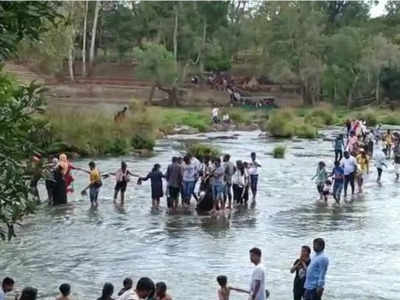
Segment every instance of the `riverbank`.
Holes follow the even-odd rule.
[[[124,119],[119,122],[114,121],[113,115],[99,109],[95,111],[86,111],[74,109],[49,109],[41,118],[48,123],[48,153],[58,153],[63,152],[76,153],[81,156],[124,155],[131,153],[137,153],[143,155],[150,155],[155,144],[155,140],[172,134],[192,134],[219,131],[229,131],[236,130],[249,131],[261,129],[267,135],[278,138],[289,138],[294,137],[312,139],[318,137],[320,130],[328,126],[337,125],[342,127],[347,119],[355,119],[366,120],[368,127],[374,126],[379,123],[391,125],[400,125],[400,111],[392,111],[388,109],[371,108],[355,110],[348,110],[342,107],[336,108],[329,106],[322,106],[314,108],[289,108],[269,110],[265,109],[227,108],[220,108],[220,115],[226,114],[230,116],[230,123],[213,124],[211,117],[211,107],[195,108],[173,108],[154,106],[146,106],[141,102],[132,102]]]

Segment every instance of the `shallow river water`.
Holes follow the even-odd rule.
[[[288,269],[298,256],[301,245],[311,245],[313,238],[323,237],[327,243],[326,252],[331,260],[327,276],[325,299],[334,300],[377,299],[400,300],[400,193],[391,170],[384,172],[382,187],[375,183],[375,169],[367,181],[364,194],[355,198],[353,203],[334,208],[331,199],[327,207],[318,204],[315,185],[311,179],[319,160],[327,161],[330,170],[332,163],[331,142],[321,140],[309,141],[269,141],[258,137],[258,132],[224,133],[237,139],[219,139],[220,133],[194,137],[210,143],[231,154],[234,159],[248,160],[251,151],[256,151],[263,167],[260,174],[258,203],[255,209],[237,211],[224,217],[199,216],[195,214],[169,215],[165,211],[151,212],[150,183],[140,186],[130,183],[124,210],[112,205],[114,178],[105,180],[100,196],[100,205],[98,211],[90,210],[88,198],[80,196],[79,192],[87,183],[87,175],[75,172],[74,192],[67,207],[49,208],[44,204],[37,214],[26,220],[17,237],[9,243],[2,243],[0,251],[0,274],[14,276],[18,286],[31,285],[39,288],[42,299],[53,299],[59,285],[64,282],[72,283],[74,299],[95,299],[100,296],[102,284],[108,281],[113,283],[118,292],[124,277],[131,276],[135,281],[142,276],[149,276],[155,281],[166,280],[173,298],[199,300],[216,299],[216,275],[226,274],[232,286],[247,288],[252,269],[247,252],[253,246],[262,248],[267,277],[267,285],[273,300],[291,300],[293,278]],[[132,171],[145,175],[154,163],[160,162],[164,170],[172,157],[182,151],[180,141],[175,137],[158,142],[155,156],[147,159],[124,157]],[[103,172],[115,171],[119,166],[121,158],[97,159],[98,168]],[[277,143],[287,145],[288,150],[285,160],[273,159],[269,153]],[[244,294],[233,294],[231,299],[248,299]],[[87,159],[75,162],[77,166],[87,166]],[[164,198],[161,205],[166,206]]]

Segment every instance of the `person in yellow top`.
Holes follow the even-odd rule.
[[[386,134],[384,136],[384,140],[386,152],[386,156],[389,160],[391,156],[391,153],[393,141],[392,142],[393,138],[390,129],[388,129]]]
[[[365,153],[364,149],[361,149],[360,152],[356,158],[357,159],[357,163],[359,167],[359,170],[357,176],[357,181],[359,192],[360,193],[362,193],[362,189],[365,175],[368,174],[369,174],[369,158],[367,154]]]
[[[89,189],[89,193],[90,201],[92,206],[97,207],[98,205],[98,197],[99,191],[102,185],[102,183],[101,176],[99,171],[96,167],[95,162],[91,161],[89,163],[89,171],[83,169],[79,169],[89,174],[89,178],[90,182],[88,186],[82,191],[82,195],[86,193],[87,189]]]

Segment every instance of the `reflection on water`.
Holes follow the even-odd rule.
[[[327,206],[316,202],[318,197],[312,178],[318,161],[324,159],[331,169],[331,142],[319,141],[304,141],[284,142],[289,150],[285,160],[274,160],[269,154],[275,145],[283,142],[260,139],[256,133],[238,133],[238,139],[222,139],[220,133],[194,136],[180,136],[179,139],[192,138],[203,140],[212,137],[211,143],[230,153],[234,159],[249,160],[250,151],[256,151],[263,166],[260,177],[260,191],[257,207],[237,210],[218,216],[197,215],[193,210],[170,215],[165,209],[151,211],[150,184],[137,186],[132,182],[128,187],[125,207],[112,204],[114,179],[105,179],[100,196],[99,209],[90,209],[89,200],[78,192],[87,185],[87,174],[75,173],[74,191],[67,206],[53,208],[43,205],[36,215],[26,220],[17,238],[0,249],[0,274],[15,276],[18,286],[31,285],[38,287],[43,299],[54,299],[59,283],[71,282],[75,299],[91,299],[100,294],[102,284],[107,281],[113,282],[117,291],[121,286],[123,278],[130,275],[134,280],[147,275],[157,281],[165,279],[176,299],[215,299],[216,275],[227,274],[232,285],[247,288],[251,267],[248,257],[248,250],[255,245],[263,249],[268,285],[274,300],[291,300],[292,276],[288,270],[297,257],[301,244],[311,244],[313,238],[320,236],[326,238],[331,264],[328,273],[325,299],[399,299],[400,282],[398,278],[400,241],[398,230],[400,223],[399,185],[393,182],[394,175],[390,169],[385,172],[382,187],[374,182],[376,174],[371,174],[366,182],[364,195],[355,195],[353,202],[334,207],[332,198]],[[178,140],[163,140],[157,145],[155,157],[143,159],[124,157],[133,172],[145,175],[157,161],[165,168],[172,157],[183,150]],[[96,160],[102,172],[116,171],[122,158]],[[89,160],[81,160],[74,164],[86,167]],[[248,299],[239,294],[232,299]]]

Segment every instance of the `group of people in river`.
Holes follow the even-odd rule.
[[[357,183],[358,193],[362,193],[364,182],[367,177],[371,172],[371,163],[373,159],[377,172],[376,183],[381,184],[383,170],[388,167],[391,160],[393,161],[395,176],[395,180],[398,181],[400,177],[400,132],[393,132],[389,129],[382,133],[381,124],[371,129],[367,128],[365,121],[356,120],[352,121],[346,121],[346,133],[337,135],[333,145],[335,154],[333,171],[328,172],[324,161],[319,161],[314,177],[320,197],[320,200],[328,201],[329,195],[332,195],[338,205],[340,204],[342,192],[344,191],[344,196],[346,200],[349,184],[351,189],[351,195],[355,194],[356,185]]]
[[[208,211],[215,212],[239,206],[247,206],[251,192],[252,204],[255,205],[258,185],[258,170],[261,166],[256,157],[256,153],[252,152],[250,156],[250,161],[246,162],[239,160],[233,163],[229,154],[225,154],[222,158],[209,156],[197,157],[187,154],[183,157],[173,157],[165,172],[162,172],[160,164],[155,164],[147,176],[141,176],[130,171],[126,162],[122,161],[121,166],[116,172],[101,174],[94,161],[89,162],[88,169],[79,168],[73,165],[65,154],[60,154],[58,159],[54,158],[50,165],[49,171],[45,179],[49,202],[54,205],[67,203],[67,195],[74,191],[72,184],[74,180],[72,170],[86,172],[89,176],[89,183],[80,194],[86,195],[88,190],[91,206],[98,207],[98,196],[104,180],[113,175],[116,180],[114,191],[114,202],[116,204],[119,196],[120,204],[124,206],[126,189],[132,177],[137,177],[137,184],[141,185],[144,181],[151,180],[151,190],[152,208],[160,208],[160,200],[164,195],[164,179],[166,183],[166,195],[168,208],[174,211],[178,208],[179,202],[184,209],[190,207],[192,198],[196,199],[196,206],[199,211]],[[32,185],[37,190],[37,179]]]
[[[290,273],[295,273],[293,288],[293,300],[321,300],[324,291],[325,283],[325,278],[329,263],[329,258],[324,254],[325,242],[322,238],[316,238],[313,242],[314,257],[310,257],[311,251],[309,246],[301,246],[300,257],[296,259],[290,269]],[[133,281],[130,277],[123,280],[123,287],[114,298],[114,288],[113,284],[108,282],[103,285],[102,294],[97,300],[173,300],[167,291],[167,286],[165,282],[159,282],[155,284],[153,280],[147,277],[142,277],[137,282],[136,287],[133,286]],[[229,300],[232,291],[248,294],[250,300],[265,300],[269,298],[270,292],[266,287],[266,274],[262,259],[262,253],[261,249],[255,247],[249,250],[249,257],[251,262],[254,266],[250,280],[249,289],[244,289],[232,287],[228,283],[228,277],[224,275],[217,276],[216,280],[218,284],[217,297],[218,300]],[[25,287],[20,294],[15,295],[15,300],[36,300],[38,297],[38,289],[31,287]],[[6,300],[6,294],[11,293],[14,289],[15,281],[9,277],[4,277],[0,290],[0,300]],[[57,300],[72,300],[71,285],[67,283],[64,283],[59,286],[59,294],[54,298]]]

